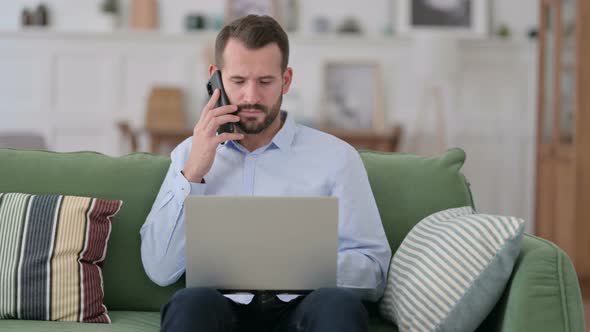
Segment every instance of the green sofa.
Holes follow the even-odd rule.
[[[184,279],[165,289],[153,284],[145,274],[141,264],[139,231],[152,205],[170,162],[169,158],[139,153],[117,158],[91,152],[62,153],[0,149],[0,192],[56,193],[124,200],[124,205],[114,222],[104,269],[105,303],[112,319],[112,325],[55,322],[0,320],[0,331],[159,331],[159,309],[175,291],[183,287]],[[508,284],[496,306],[477,331],[584,331],[583,308],[580,289],[574,268],[569,258],[554,244],[531,235],[525,235],[521,252]],[[453,149],[438,158],[424,158],[411,155],[361,152],[378,205],[387,235],[394,253],[407,233],[421,219],[432,213],[443,209],[473,204],[468,184],[460,172],[465,156],[463,150]],[[368,304],[371,316],[370,331],[397,331],[396,327],[380,318],[375,304]]]

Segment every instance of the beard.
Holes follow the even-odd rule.
[[[264,112],[264,119],[260,122],[253,118],[249,118],[241,119],[237,125],[240,132],[246,134],[259,134],[271,125],[279,114],[283,96],[281,94],[278,99],[276,103],[270,106],[259,104],[242,104],[238,105],[238,110],[243,109],[254,109]]]

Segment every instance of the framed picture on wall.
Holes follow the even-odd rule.
[[[347,62],[329,61],[324,64],[323,73],[323,99],[320,115],[320,127],[327,128],[367,131],[380,131],[384,129],[383,90],[382,73],[380,64],[376,62],[364,61]]]
[[[490,4],[488,0],[398,0],[397,13],[397,29],[400,34],[407,34],[417,31],[444,31],[456,33],[463,36],[471,36],[475,37],[487,35],[489,22],[489,6]]]
[[[236,19],[250,14],[263,15],[268,15],[280,22],[279,17],[279,13],[278,0],[226,0],[225,19],[226,24]]]

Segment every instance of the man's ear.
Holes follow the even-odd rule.
[[[209,76],[211,77],[216,70],[218,69],[216,65],[212,64],[210,64],[209,67]]]
[[[292,81],[293,75],[293,71],[291,67],[288,67],[283,74],[283,89],[282,94],[286,94],[289,90]]]

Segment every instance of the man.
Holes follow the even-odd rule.
[[[231,294],[225,296],[213,289],[182,289],[162,309],[161,331],[365,331],[369,328],[367,314],[361,300],[375,301],[382,295],[391,254],[362,161],[355,149],[335,137],[295,123],[291,115],[280,110],[282,95],[288,92],[294,72],[288,66],[289,47],[287,35],[271,17],[250,15],[235,21],[222,29],[216,39],[215,64],[209,67],[210,76],[217,69],[221,70],[225,90],[232,105],[214,108],[221,92],[216,90],[202,112],[191,137],[175,148],[171,155],[172,163],[149,215],[140,232],[142,239],[142,260],[147,275],[158,285],[165,286],[176,282],[185,271],[185,229],[184,200],[189,195],[334,196],[339,197],[339,226],[337,288],[316,290],[305,296],[294,294]],[[224,123],[236,123],[236,132],[216,135],[217,128]]]

